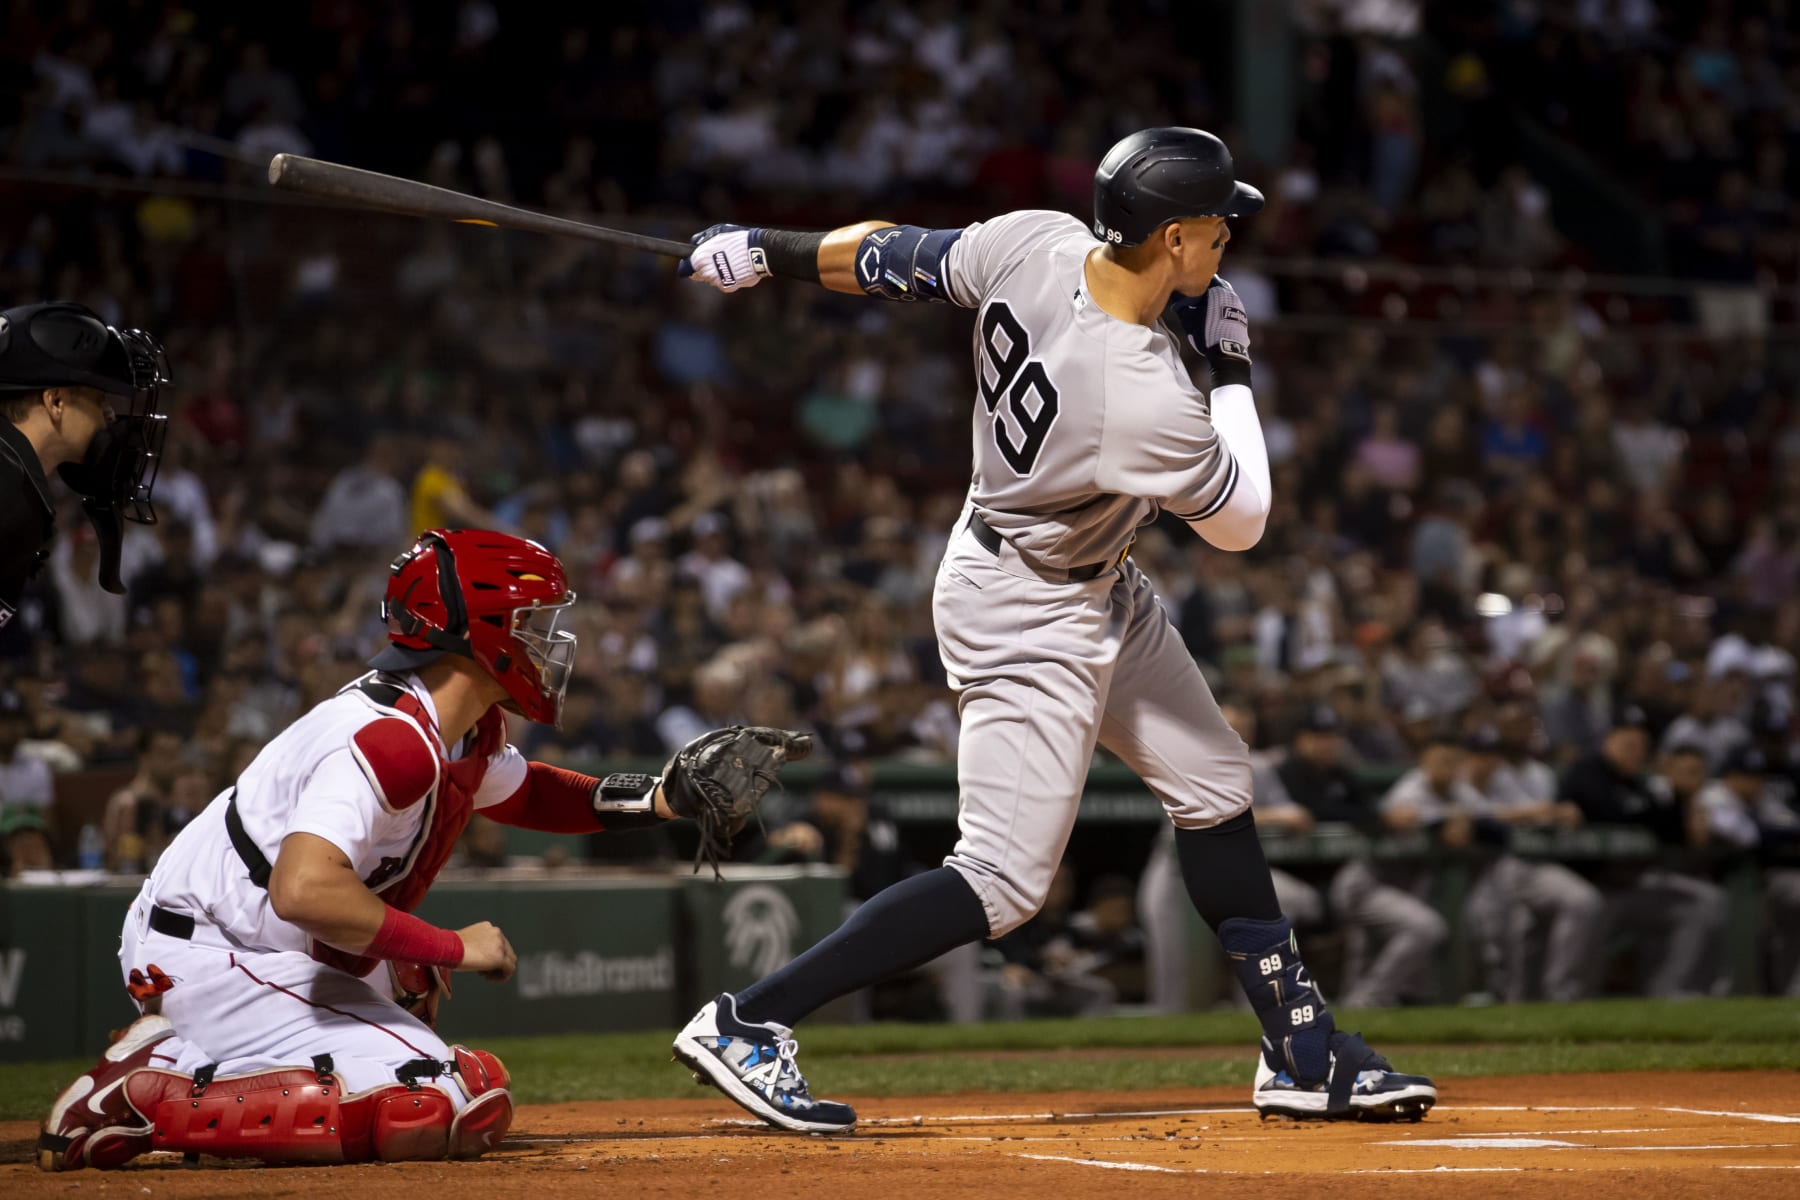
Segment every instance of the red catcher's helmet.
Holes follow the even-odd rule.
[[[575,599],[560,561],[540,544],[508,534],[481,530],[432,530],[421,534],[416,544],[392,563],[382,610],[391,645],[369,662],[378,670],[401,672],[416,670],[448,653],[470,657],[506,689],[506,707],[532,720],[553,725],[558,724],[576,649],[576,635],[556,627]]]

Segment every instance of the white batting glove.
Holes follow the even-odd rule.
[[[699,279],[727,293],[753,286],[771,273],[764,250],[760,243],[761,229],[728,224],[717,224],[693,236],[695,250],[677,265],[677,275]]]
[[[1249,352],[1250,338],[1247,315],[1240,298],[1230,284],[1221,277],[1215,276],[1205,295],[1207,305],[1206,328],[1206,349],[1209,354],[1216,353],[1240,359],[1246,363],[1251,361]]]

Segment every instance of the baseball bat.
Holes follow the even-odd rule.
[[[424,183],[283,152],[272,157],[267,174],[271,185],[304,195],[402,215],[445,218],[460,223],[515,229],[529,232],[567,236],[685,259],[694,248],[689,244],[538,213]]]

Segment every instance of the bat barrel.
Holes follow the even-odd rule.
[[[297,193],[403,215],[431,217],[590,240],[680,258],[692,252],[689,244],[533,212],[428,184],[282,152],[271,159],[267,174],[271,185]]]

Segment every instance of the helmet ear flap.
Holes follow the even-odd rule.
[[[441,634],[429,627],[421,616],[411,610],[408,601],[421,581],[415,577],[403,593],[396,601],[382,600],[382,618],[390,623],[402,637],[421,637],[440,646],[444,640],[466,640],[468,633],[466,609],[457,578],[453,552],[447,541],[434,530],[421,534],[417,545],[394,559],[390,565],[390,574],[397,576],[419,557],[427,546],[434,547],[440,597],[445,608],[447,627]]]
[[[447,541],[433,531],[424,535],[436,544],[440,594],[446,609],[448,624],[446,632],[452,637],[466,639],[470,632],[467,611],[455,568],[454,555]]]

